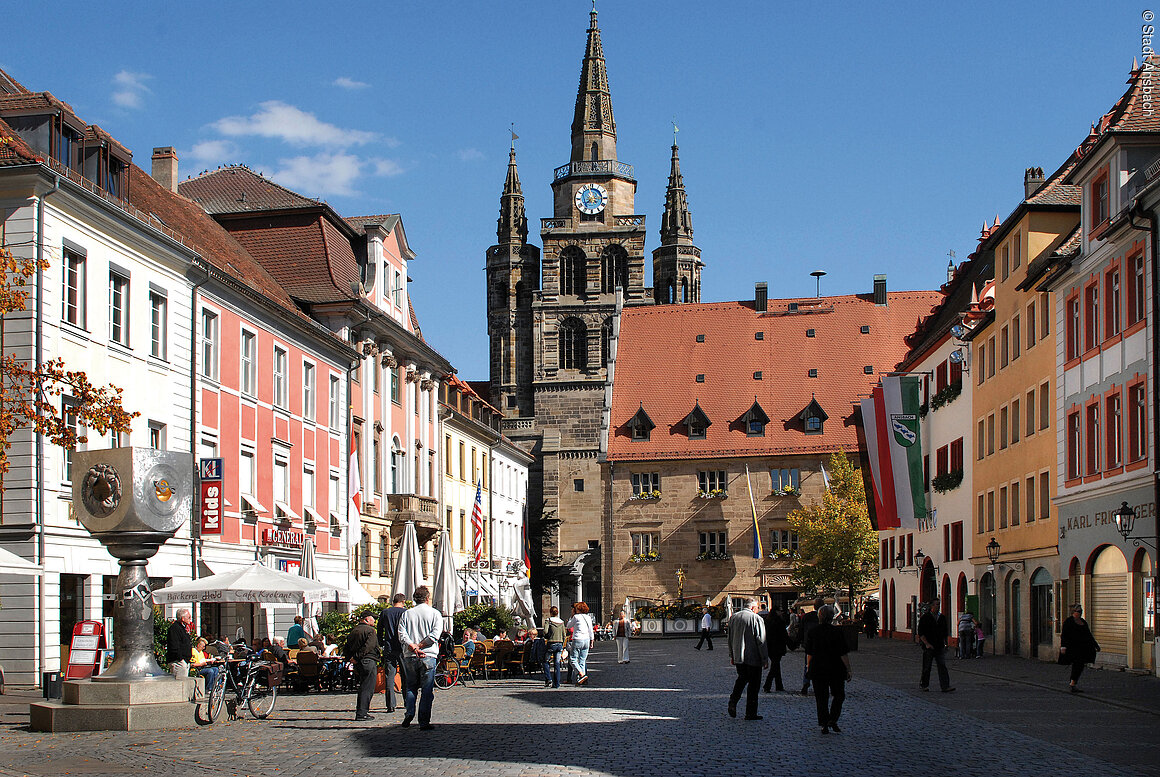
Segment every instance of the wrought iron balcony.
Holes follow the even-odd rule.
[[[585,161],[571,162],[555,169],[554,174],[554,181],[558,181],[566,177],[582,175],[600,175],[609,174],[618,176],[635,182],[633,166],[616,160],[595,160],[593,161]]]

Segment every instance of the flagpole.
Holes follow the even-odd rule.
[[[750,474],[747,462],[745,466],[747,487],[750,501],[753,521],[752,532],[753,530],[753,557],[759,559],[764,558],[764,551],[759,529],[755,503],[750,480]]]

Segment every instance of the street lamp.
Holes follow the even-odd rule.
[[[996,565],[1009,567],[1016,571],[1025,572],[1025,561],[1021,560],[1015,561],[999,562],[999,558],[1001,546],[993,536],[985,549],[989,560],[992,566]]]
[[[1131,536],[1134,528],[1135,520],[1137,516],[1133,508],[1132,509],[1125,500],[1113,515],[1118,531],[1125,541],[1131,540],[1135,546],[1139,546],[1143,543],[1154,549],[1157,547],[1151,543],[1148,538]]]

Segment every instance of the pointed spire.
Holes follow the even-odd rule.
[[[525,243],[528,231],[524,200],[517,167],[513,132],[513,145],[509,152],[509,162],[501,202],[497,233],[499,243]]]
[[[587,42],[581,73],[572,126],[572,148],[571,161],[616,160],[616,133],[608,81],[607,71],[597,19],[597,13],[594,7],[590,14]]]
[[[671,148],[671,169],[665,199],[665,207],[660,229],[661,245],[692,244],[693,232],[686,194],[680,169],[679,147],[675,144]]]

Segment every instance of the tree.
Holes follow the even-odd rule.
[[[75,424],[103,435],[111,431],[119,434],[129,432],[132,419],[140,414],[127,412],[121,405],[121,389],[112,385],[95,387],[83,371],[66,371],[63,359],[51,359],[38,366],[24,361],[5,347],[0,368],[0,492],[3,492],[3,478],[9,468],[7,452],[11,445],[11,436],[18,430],[29,426],[58,446],[71,450],[79,443],[88,442],[84,433],[78,434],[62,411],[59,398],[66,393],[74,400]],[[3,344],[3,320],[10,312],[24,310],[29,296],[28,281],[47,265],[31,259],[16,259],[8,249],[0,248],[0,266],[4,270],[0,283],[0,344]]]
[[[877,579],[877,536],[869,520],[865,491],[859,470],[855,469],[844,453],[838,452],[831,456],[827,466],[830,483],[821,500],[793,511],[788,516],[789,525],[797,532],[799,540],[799,559],[795,567],[795,581],[806,590],[827,590],[848,587],[852,590]],[[863,571],[864,562],[868,569]]]

